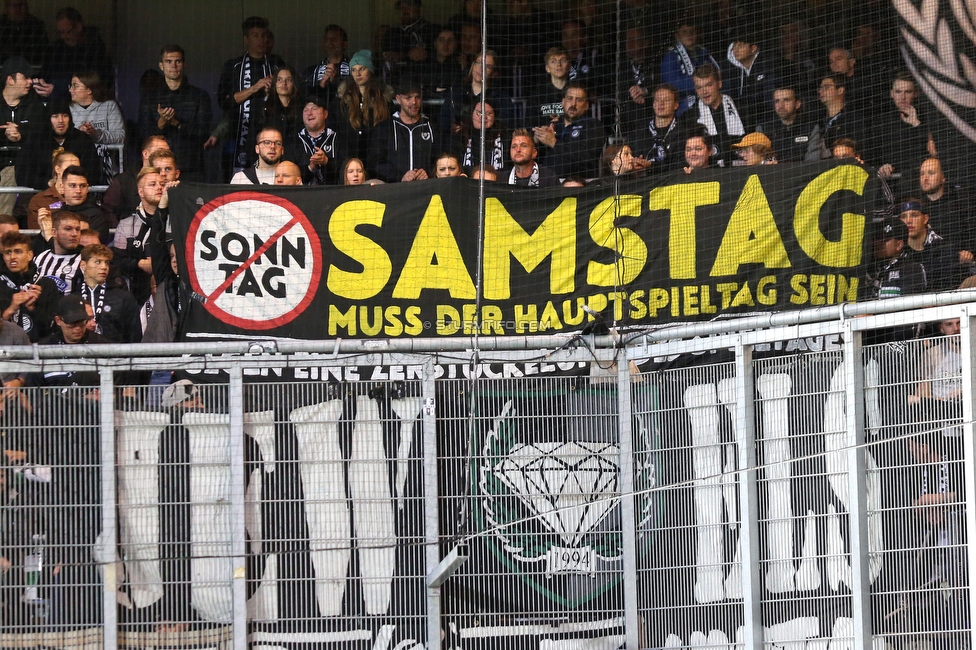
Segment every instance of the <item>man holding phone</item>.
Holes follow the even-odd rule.
[[[172,44],[161,48],[159,67],[163,74],[165,82],[158,90],[145,96],[140,106],[139,122],[143,138],[158,135],[164,136],[171,149],[176,153],[184,180],[204,181],[204,143],[209,136],[212,118],[211,98],[207,92],[189,84],[184,72],[185,56],[182,46]]]

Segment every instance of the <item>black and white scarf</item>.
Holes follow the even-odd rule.
[[[330,129],[326,128],[319,135],[315,136],[310,135],[306,129],[302,129],[298,135],[298,139],[307,155],[314,155],[316,149],[323,149],[330,162],[334,157],[336,133]],[[319,184],[323,184],[325,180],[325,166],[321,165],[316,168],[314,174]]]
[[[253,95],[243,102],[239,108],[237,131],[237,143],[235,153],[235,166],[242,168],[246,166],[250,154],[247,150],[248,138],[250,131],[252,100]],[[267,57],[264,57],[260,66],[260,75],[255,78],[252,64],[255,60],[246,52],[241,61],[238,86],[240,91],[251,87],[255,79],[260,79],[271,75],[274,71]]]
[[[316,87],[325,74],[326,69],[330,62],[326,58],[317,66],[313,72],[310,85],[315,85]],[[347,77],[351,75],[348,56],[343,56],[338,66],[338,78]]]
[[[107,287],[104,283],[93,288],[88,286],[86,282],[81,289],[81,296],[86,302],[92,306],[94,316],[96,333],[102,334],[102,327],[100,321],[100,317],[105,309],[105,299],[107,291]]]
[[[695,67],[687,50],[679,40],[674,46],[674,49],[679,59],[681,72],[687,76],[692,77]]]
[[[534,162],[531,175],[529,176],[528,187],[539,187],[539,183],[540,175],[538,163]],[[513,166],[508,182],[509,185],[516,185],[517,183],[516,167]]]
[[[651,134],[654,140],[651,150],[647,153],[647,159],[657,162],[663,162],[666,156],[667,152],[666,148],[664,144],[671,133],[676,127],[678,122],[676,116],[668,126],[666,131],[662,135],[657,128],[653,118],[649,121],[648,130]]]
[[[494,139],[487,144],[485,152],[489,160],[489,163],[497,170],[504,168],[504,146],[502,140],[501,133],[495,135]],[[480,155],[480,148],[476,138],[473,137],[468,139],[467,145],[463,156],[462,167],[471,168],[478,164],[476,161],[477,155]]]
[[[740,136],[745,134],[744,126],[733,101],[729,96],[722,94],[722,108],[724,113],[727,135],[733,135]],[[699,117],[697,122],[706,128],[708,134],[714,136],[718,134],[716,125],[710,108],[703,101],[698,100],[698,109]]]

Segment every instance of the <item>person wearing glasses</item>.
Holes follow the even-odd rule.
[[[246,168],[236,173],[231,180],[230,184],[274,184],[275,169],[281,160],[284,153],[283,135],[276,129],[272,128],[264,128],[258,133],[255,151],[259,156],[255,166]]]

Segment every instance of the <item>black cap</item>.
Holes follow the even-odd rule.
[[[422,85],[417,80],[410,78],[404,78],[396,85],[396,94],[405,96],[415,92],[421,94],[422,94]]]
[[[48,101],[47,108],[47,115],[48,117],[59,114],[64,114],[71,115],[69,100],[62,98],[52,98]]]
[[[398,9],[403,5],[419,7],[423,6],[421,0],[397,0],[395,3],[395,8]]]
[[[5,85],[8,76],[14,76],[18,73],[22,74],[26,77],[33,77],[33,68],[29,62],[22,56],[12,56],[5,61],[2,68],[2,79],[0,79],[0,86]]]
[[[319,94],[311,94],[306,98],[305,105],[311,103],[324,109],[329,111],[329,105],[328,98]]]
[[[70,294],[60,297],[55,315],[60,317],[66,323],[76,323],[88,319],[89,317],[84,299],[77,295]]]
[[[883,241],[894,239],[905,241],[908,239],[908,229],[906,225],[900,218],[894,217],[889,217],[882,222],[879,233],[878,240]]]

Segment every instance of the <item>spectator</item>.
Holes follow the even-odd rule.
[[[511,169],[504,170],[500,173],[506,184],[524,187],[553,187],[559,185],[559,178],[552,169],[540,167],[537,161],[538,152],[533,134],[527,129],[516,129],[513,133],[510,148],[510,157],[513,165]]]
[[[428,98],[442,98],[452,88],[460,85],[465,69],[460,66],[460,59],[457,55],[457,40],[453,31],[447,27],[440,31],[434,43],[434,55],[426,61],[410,66],[411,75],[418,80]]]
[[[904,254],[909,234],[906,224],[899,218],[888,218],[881,225],[874,243],[875,268],[868,278],[872,299],[880,299],[925,293],[927,286],[927,281],[924,269],[919,264],[908,259]]]
[[[447,152],[443,152],[435,159],[435,172],[436,178],[446,178],[462,176],[461,165],[459,159],[455,154]]]
[[[155,151],[170,149],[167,140],[161,135],[154,135],[146,138],[142,145],[140,167],[131,166],[122,173],[113,178],[102,198],[102,206],[110,215],[110,223],[117,224],[120,218],[131,215],[138,205],[140,200],[138,194],[136,178],[141,168],[149,165],[149,159]]]
[[[255,151],[258,155],[258,159],[255,165],[244,169],[236,173],[229,183],[233,184],[274,184],[274,169],[281,160],[284,153],[284,146],[283,137],[279,131],[270,127],[261,130],[257,136]]]
[[[110,179],[118,172],[118,165],[110,150],[104,146],[122,144],[125,138],[125,125],[121,110],[115,100],[105,100],[104,90],[96,72],[82,71],[72,76],[69,88],[71,99],[69,107],[75,127],[92,138],[101,162],[101,178]]]
[[[684,154],[686,166],[683,168],[686,174],[709,167],[710,161],[714,147],[708,134],[700,131],[685,139]]]
[[[19,185],[37,188],[46,187],[52,158],[56,150],[68,151],[77,155],[90,178],[94,179],[96,184],[101,180],[101,164],[95,148],[94,142],[90,136],[74,128],[67,100],[59,99],[51,99],[47,108],[48,122],[45,128],[39,129],[33,133],[19,153],[16,168],[17,181]]]
[[[636,121],[640,122],[646,114],[644,109],[647,96],[654,87],[655,72],[652,64],[650,43],[643,28],[632,26],[625,30],[624,50],[627,58],[620,72],[622,83],[618,93],[619,100],[624,108],[622,118],[629,125]]]
[[[0,19],[0,61],[4,61],[13,56],[21,56],[39,67],[42,63],[48,42],[46,28],[43,21],[30,13],[27,0],[5,0],[5,10]]]
[[[38,342],[41,345],[86,345],[111,343],[112,341],[94,331],[89,325],[92,321],[91,306],[78,293],[59,297],[54,319],[56,326],[53,333]],[[32,374],[26,383],[32,385],[66,387],[90,387],[96,392],[99,384],[99,374],[94,371],[53,371]],[[89,394],[97,398],[97,392]]]
[[[493,106],[489,103],[481,102],[474,106],[470,120],[465,120],[461,133],[461,145],[458,149],[462,154],[462,166],[466,172],[481,163],[482,147],[482,127],[484,127],[484,142],[483,147],[486,158],[494,168],[498,169],[505,166],[505,153],[506,143],[505,132],[495,125],[495,114]]]
[[[756,125],[768,119],[778,75],[778,64],[769,52],[760,49],[759,40],[752,34],[741,34],[728,46],[725,69],[722,74],[726,93],[733,98],[748,129],[754,129]]]
[[[588,116],[589,106],[587,90],[577,82],[570,82],[567,86],[562,102],[563,110],[563,118],[549,126],[533,128],[534,140],[547,148],[543,159],[559,178],[572,175],[591,177],[597,176],[600,155],[605,139],[602,123]]]
[[[299,186],[303,184],[301,170],[298,165],[290,161],[282,161],[275,169],[274,185],[286,185]]]
[[[0,237],[8,232],[12,232],[19,233],[20,231],[18,220],[13,215],[7,214],[0,214]]]
[[[704,64],[711,64],[717,72],[718,64],[705,47],[697,45],[698,35],[696,26],[689,19],[682,19],[678,24],[674,34],[675,42],[663,56],[661,66],[661,81],[671,85],[677,89],[679,94],[679,108],[677,113],[680,117],[685,111],[694,106],[697,100],[694,78],[695,71]]]
[[[45,128],[45,108],[36,93],[32,92],[33,80],[33,70],[27,60],[17,55],[5,61],[0,73],[3,83],[1,109],[4,115],[3,134],[0,138],[0,186],[17,186],[15,165],[21,148],[27,146],[27,142],[33,140],[35,132]],[[0,213],[12,213],[16,199],[16,194],[0,194]]]
[[[566,86],[569,82],[569,72],[570,66],[567,54],[561,47],[548,49],[544,58],[547,77],[530,104],[528,118],[530,126],[546,126],[563,114],[562,101]]]
[[[877,172],[895,190],[908,190],[915,185],[914,175],[920,164],[936,147],[929,127],[930,121],[915,105],[918,93],[913,77],[907,72],[900,72],[893,79],[889,95],[894,105],[869,121],[872,140],[870,150],[876,153],[868,158],[882,163]],[[897,179],[892,176],[897,173],[902,177]]]
[[[90,194],[90,177],[84,168],[68,166],[62,174],[62,184],[64,201],[61,209],[77,214],[80,220],[87,223],[89,227],[99,232],[102,241],[108,241],[111,216],[96,202],[94,195]],[[38,211],[39,223],[41,222],[41,210]]]
[[[936,231],[944,235],[952,248],[958,252],[960,265],[973,265],[976,248],[976,233],[973,229],[971,216],[972,211],[969,197],[947,183],[943,171],[941,162],[938,158],[930,157],[921,164],[919,175],[919,186],[923,195],[921,202],[924,210],[929,216],[929,222]]]
[[[115,80],[113,64],[97,28],[85,25],[81,14],[76,9],[69,7],[58,11],[56,15],[56,40],[49,46],[44,62],[43,71],[45,79],[54,88],[45,94],[55,98],[65,99],[68,95],[68,87],[72,76],[79,70],[89,70],[95,72],[108,88],[114,88]]]
[[[49,276],[57,282],[60,292],[65,293],[70,292],[75,275],[78,270],[80,262],[80,254],[79,241],[82,228],[80,217],[76,214],[63,209],[53,212],[52,219],[53,234],[50,241],[44,249],[34,259],[37,269],[37,277]]]
[[[601,171],[603,176],[617,177],[639,171],[647,167],[645,160],[634,157],[631,147],[625,144],[614,144],[607,147],[604,151],[601,157]]]
[[[70,166],[80,166],[80,159],[73,153],[63,151],[54,155],[52,162],[53,176],[48,182],[48,189],[35,195],[29,202],[27,218],[27,227],[32,229],[39,228],[38,217],[38,209],[45,208],[53,211],[61,208],[64,202],[62,173]]]
[[[232,58],[224,63],[218,86],[218,102],[231,122],[232,144],[232,166],[234,173],[248,167],[251,155],[248,149],[251,133],[263,111],[264,103],[273,82],[273,76],[278,68],[273,58],[266,55],[268,21],[264,18],[252,16],[243,21],[242,27],[245,50],[243,56]],[[272,182],[274,177],[268,177],[268,183]]]
[[[340,164],[346,157],[345,152],[340,150],[337,134],[325,125],[329,114],[327,98],[320,96],[310,96],[305,103],[302,114],[304,127],[294,138],[295,161],[301,167],[303,183],[310,185],[336,184]]]
[[[740,141],[731,145],[746,166],[750,166],[768,164],[776,164],[776,159],[775,152],[768,137],[761,133],[754,132],[748,134]]]
[[[2,320],[14,323],[25,333],[31,342],[36,342],[50,333],[53,320],[53,313],[58,297],[62,294],[56,282],[50,278],[39,276],[29,236],[18,232],[4,234],[0,239],[0,250],[3,256],[3,269],[0,275],[0,309]]]
[[[395,4],[400,23],[399,27],[390,29],[383,40],[383,56],[385,61],[393,65],[394,74],[399,75],[406,69],[409,63],[419,63],[427,60],[432,53],[439,28],[422,17],[422,0],[397,0]]]
[[[856,142],[852,139],[848,138],[838,138],[834,143],[830,151],[830,157],[837,159],[853,159],[859,164],[864,165],[861,154]]]
[[[91,307],[95,332],[112,342],[119,343],[137,343],[143,338],[139,317],[139,305],[130,293],[124,289],[107,284],[113,252],[103,244],[93,244],[82,249],[81,253],[80,272],[83,280],[77,294]]]
[[[289,66],[285,65],[277,70],[260,119],[257,123],[258,130],[267,127],[276,128],[281,132],[285,142],[290,142],[295,139],[301,129],[302,109],[305,104],[304,97],[297,84],[295,71]]]
[[[471,175],[472,180],[482,180],[485,182],[497,182],[497,173],[494,167],[488,163],[475,166],[472,170]]]
[[[634,151],[652,164],[652,170],[664,170],[673,169],[682,158],[682,142],[677,113],[679,107],[678,90],[669,84],[662,84],[653,89],[652,102],[653,116],[644,124],[637,127],[630,136]]]
[[[847,79],[843,74],[833,73],[822,78],[819,88],[819,98],[824,110],[820,125],[822,137],[828,147],[833,148],[834,142],[840,138],[848,138],[860,143],[862,142],[862,127],[860,115],[847,102],[846,87]]]
[[[902,202],[898,207],[900,219],[906,224],[908,231],[906,257],[910,261],[919,263],[925,271],[928,281],[928,288],[934,291],[943,291],[957,288],[961,280],[961,266],[942,236],[935,232],[929,224],[929,217],[922,209],[919,199],[911,197]]]
[[[178,166],[176,158],[174,153],[167,149],[162,149],[153,152],[150,156],[148,166],[157,170],[166,188],[172,187],[178,184],[181,174],[181,170]]]
[[[712,156],[719,166],[728,166],[731,162],[731,143],[745,134],[744,122],[733,99],[721,92],[722,82],[718,69],[710,64],[704,64],[694,71],[694,86],[698,100],[694,107],[686,113],[683,119],[688,126],[685,130],[690,132],[694,124],[701,125],[712,139],[713,145]]]
[[[323,59],[316,65],[306,70],[304,76],[307,94],[322,94],[327,97],[335,96],[340,81],[349,77],[351,73],[351,66],[350,59],[347,53],[348,47],[348,36],[346,30],[337,24],[330,24],[325,27],[321,48],[323,53]]]
[[[396,98],[401,108],[387,120],[376,127],[371,150],[370,168],[376,170],[377,177],[385,182],[424,180],[429,177],[427,171],[433,161],[434,152],[438,150],[436,133],[428,118],[422,114],[422,92],[417,84],[406,82],[399,91]]]
[[[347,159],[344,164],[340,174],[343,185],[363,185],[366,181],[366,173],[362,160],[356,157]]]
[[[142,94],[139,111],[139,126],[143,137],[162,136],[170,149],[176,153],[187,176],[187,180],[200,181],[204,180],[204,145],[210,132],[213,117],[211,99],[207,92],[190,84],[185,74],[185,54],[181,45],[171,44],[161,48],[159,67],[162,72],[164,83],[153,91]]]
[[[394,94],[393,89],[375,77],[372,59],[372,53],[368,50],[360,50],[350,60],[351,77],[341,82],[338,91],[338,110],[334,111],[332,123],[343,150],[351,156],[364,159],[368,156],[372,137],[375,127],[391,117],[390,105]]]
[[[778,87],[773,94],[773,105],[776,116],[759,126],[758,131],[769,138],[780,162],[810,162],[826,158],[829,154],[822,140],[819,126],[815,121],[805,118],[801,112],[802,102],[797,95],[796,89],[792,87]]]
[[[595,98],[603,95],[607,90],[607,82],[610,78],[604,58],[597,47],[590,46],[585,26],[583,22],[577,19],[569,19],[562,22],[562,36],[561,45],[567,55],[570,65],[569,80],[581,82],[589,89],[591,96]]]
[[[150,297],[150,277],[152,273],[152,258],[151,221],[157,210],[165,188],[165,182],[157,169],[151,166],[142,168],[137,178],[137,186],[141,202],[132,215],[121,220],[116,229],[112,249],[116,258],[116,266],[139,305]]]
[[[484,53],[483,66],[481,53],[476,57],[461,85],[453,87],[444,102],[439,119],[439,127],[444,136],[455,135],[460,132],[463,116],[470,113],[477,101],[487,101],[495,108],[497,120],[502,124],[510,124],[513,120],[513,107],[510,96],[495,86],[497,75],[496,54],[489,50]]]
[[[816,97],[815,85],[816,81],[817,66],[809,56],[809,42],[807,26],[802,22],[796,21],[782,24],[779,29],[780,78],[778,84],[782,87],[794,87],[797,100],[803,102],[812,102]]]
[[[831,75],[843,75],[847,102],[852,105],[857,106],[862,110],[870,112],[880,93],[881,89],[874,78],[867,74],[855,73],[855,66],[857,62],[850,51],[841,47],[834,47],[828,53],[828,68]]]

